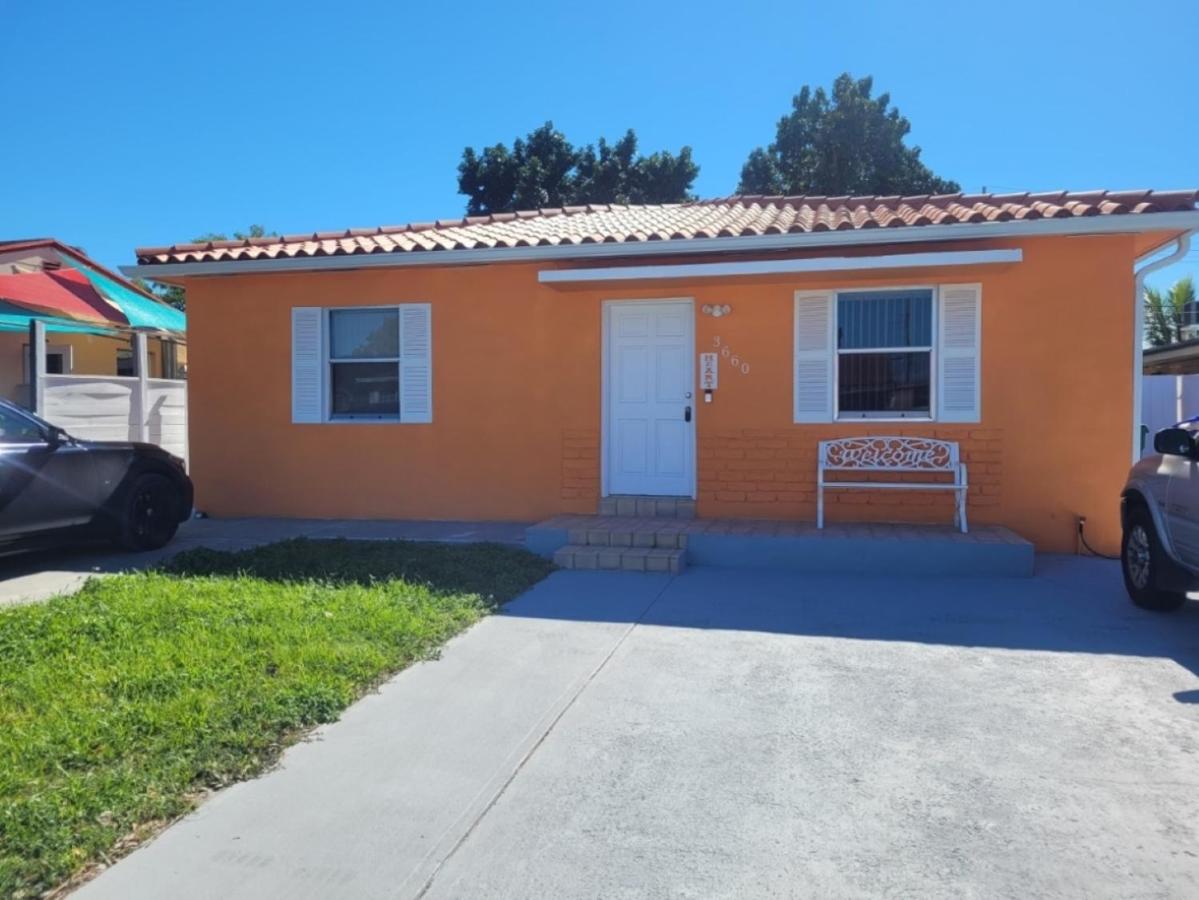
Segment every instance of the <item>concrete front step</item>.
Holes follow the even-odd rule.
[[[611,495],[600,500],[598,506],[598,515],[604,517],[618,516],[623,517],[682,519],[694,519],[696,512],[695,500],[688,497],[673,497],[638,495]]]
[[[677,549],[687,549],[687,534],[677,526],[661,526],[657,524],[658,520],[628,520],[617,518],[614,522],[601,520],[587,527],[571,528],[567,531],[568,544],[599,547]]]
[[[569,556],[572,568],[579,551],[659,550],[685,552],[688,565],[778,569],[817,574],[1030,576],[1033,572],[1034,546],[1003,526],[981,525],[964,535],[951,525],[836,523],[820,531],[811,522],[723,519],[668,520],[564,514],[526,528],[525,546],[550,559],[562,548],[573,547]],[[608,555],[606,568],[616,568],[614,555]]]
[[[588,544],[569,544],[556,550],[553,555],[554,564],[564,569],[589,570],[614,570],[679,574],[686,568],[686,550],[677,548],[611,546]]]

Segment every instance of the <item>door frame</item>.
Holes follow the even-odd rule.
[[[686,305],[689,313],[687,317],[688,327],[687,343],[689,348],[689,377],[692,388],[692,419],[690,433],[692,470],[689,494],[684,495],[696,500],[698,475],[697,436],[699,407],[695,400],[697,377],[694,297],[658,297],[602,300],[601,357],[600,497],[605,498],[610,496],[609,485],[609,444],[611,436],[610,409],[610,379],[611,375],[610,354],[612,347],[611,328],[613,308],[645,303]]]

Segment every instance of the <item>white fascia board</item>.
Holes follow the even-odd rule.
[[[447,266],[526,261],[784,250],[799,250],[832,246],[852,246],[1068,235],[1092,235],[1199,229],[1199,210],[1191,211],[975,223],[729,237],[457,250],[430,250],[206,262],[172,263],[123,266],[119,270],[127,276],[151,279],[248,274],[262,272],[335,270],[382,267]]]
[[[1022,262],[1023,255],[1020,249],[953,251],[850,257],[833,257],[668,265],[604,267],[600,268],[541,270],[537,279],[543,283],[569,283],[690,278],[706,278],[816,272],[847,271],[1016,263]]]

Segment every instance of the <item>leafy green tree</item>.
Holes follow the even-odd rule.
[[[575,149],[549,121],[523,138],[514,139],[511,149],[501,143],[476,152],[472,147],[465,148],[458,170],[458,191],[468,197],[467,214],[474,215],[591,203],[665,203],[690,199],[690,188],[699,171],[687,146],[675,154],[663,150],[645,157],[637,155],[637,137],[631,129],[613,145],[601,137],[596,144]]]
[[[164,302],[180,310],[186,310],[185,289],[180,286],[149,282],[144,279],[139,278],[134,281],[139,287],[152,293]],[[238,240],[266,237],[277,237],[278,233],[274,231],[267,232],[263,226],[258,224],[251,224],[245,232],[237,231],[233,232],[233,239]],[[203,243],[211,241],[221,241],[230,239],[225,233],[210,232],[193,238],[193,243]]]
[[[1146,339],[1152,347],[1160,347],[1181,342],[1185,339],[1183,331],[1184,326],[1199,324],[1196,315],[1194,282],[1192,276],[1187,276],[1176,281],[1167,292],[1147,286],[1144,294]]]
[[[792,111],[778,121],[775,141],[767,147],[753,150],[742,168],[739,192],[751,194],[813,194],[817,195],[950,193],[960,190],[958,183],[935,176],[920,159],[921,148],[907,146],[904,142],[911,125],[890,102],[887,92],[872,98],[873,78],[855,79],[846,72],[835,80],[830,97],[821,86],[814,90],[806,84],[792,100]]]

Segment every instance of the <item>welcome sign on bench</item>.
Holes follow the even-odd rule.
[[[818,456],[817,507],[817,528],[824,528],[824,492],[826,488],[840,489],[950,490],[956,492],[955,523],[963,533],[968,532],[966,506],[968,484],[966,466],[960,460],[958,443],[913,437],[887,436],[869,436],[819,442]],[[826,473],[838,471],[893,473],[949,473],[954,481],[826,481]]]

